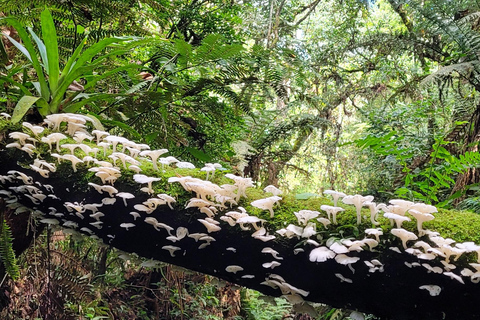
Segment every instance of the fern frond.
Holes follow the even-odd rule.
[[[465,62],[449,65],[441,68],[437,71],[429,75],[422,80],[420,84],[428,84],[439,80],[444,81],[448,77],[452,77],[455,73],[466,79],[470,78],[472,74],[475,70],[475,68],[480,66],[480,61],[468,61],[470,62]]]
[[[463,27],[468,27],[477,26],[480,22],[480,11],[476,11],[478,12],[474,12],[467,15],[458,20],[458,24]]]
[[[467,198],[461,201],[457,206],[458,209],[463,210],[469,210],[478,213],[480,213],[480,197],[470,197],[472,198]]]
[[[16,257],[13,248],[13,241],[12,234],[10,228],[3,218],[0,222],[0,259],[5,268],[6,272],[12,279],[17,280],[20,275],[19,269]]]

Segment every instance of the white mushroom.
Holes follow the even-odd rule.
[[[138,212],[130,212],[129,214],[133,216],[134,220],[134,221],[141,216],[140,215]]]
[[[117,193],[116,196],[122,198],[125,206],[127,206],[127,202],[125,201],[128,199],[132,199],[136,197],[132,194],[127,192],[119,192],[121,193]]]
[[[297,218],[299,224],[306,226],[309,220],[313,219],[319,216],[321,212],[309,210],[301,210],[299,211],[294,213]]]
[[[419,289],[423,289],[428,291],[431,297],[432,296],[437,296],[439,295],[441,291],[441,287],[440,287],[436,285],[423,285],[419,287]]]
[[[274,196],[278,196],[283,193],[282,192],[281,190],[280,190],[276,187],[272,185],[269,185],[263,189],[264,191],[268,193],[272,193]]]
[[[345,278],[342,274],[338,273],[335,273],[335,276],[341,280],[341,282],[353,283],[353,281],[351,279],[347,278]]]
[[[261,252],[267,254],[271,254],[275,259],[279,260],[283,260],[283,258],[279,256],[279,253],[275,250],[269,247],[265,247],[267,248],[263,248]]]
[[[141,188],[141,190],[146,192],[150,194],[154,194],[154,190],[152,188],[152,182],[161,180],[161,178],[149,177],[145,175],[141,174],[134,174],[133,177],[135,182],[143,184],[143,183],[147,183],[148,185],[147,189]]]
[[[409,209],[408,211],[417,221],[417,229],[419,233],[419,236],[422,236],[424,234],[424,230],[422,227],[422,226],[424,222],[433,220],[435,217],[431,214],[427,213],[423,213],[417,210],[413,209]]]
[[[309,256],[309,260],[312,262],[324,262],[329,259],[331,259],[335,257],[335,252],[332,251],[326,247],[322,246],[314,249],[310,252]]]
[[[342,198],[346,196],[346,194],[345,193],[332,190],[326,190],[322,193],[331,195],[333,198],[334,203],[334,207],[337,207],[337,203],[339,198]]]
[[[240,266],[236,265],[230,265],[228,266],[227,266],[225,270],[228,272],[236,274],[237,272],[245,270]]]
[[[419,239],[418,238],[415,234],[404,229],[400,229],[396,228],[398,229],[392,229],[391,232],[393,235],[398,237],[401,239],[404,249],[407,249],[407,241],[415,240]]]
[[[168,150],[166,149],[160,149],[158,150],[147,150],[140,152],[140,156],[145,157],[143,156],[147,156],[151,158],[153,166],[153,170],[158,171],[158,169],[157,162],[159,157],[163,154],[168,152]]]
[[[73,155],[69,154],[66,154],[62,156],[62,159],[66,160],[71,161],[73,170],[75,172],[77,171],[76,166],[76,164],[81,163],[83,163],[83,161],[77,157]]]
[[[460,276],[457,275],[452,272],[444,272],[443,274],[446,276],[450,277],[451,279],[456,280],[461,283],[464,284],[465,284],[463,280]]]
[[[181,248],[179,247],[168,245],[167,246],[163,246],[162,249],[167,250],[169,251],[171,256],[174,257],[175,257],[174,252],[178,250],[181,250]]]
[[[333,224],[337,224],[336,216],[338,212],[341,212],[346,210],[340,207],[336,207],[327,205],[322,205],[320,208],[321,210],[326,211],[327,214],[329,219],[332,217],[332,222]]]
[[[375,236],[377,242],[380,242],[379,236],[383,235],[383,231],[381,229],[377,229],[371,228],[369,229],[365,229],[365,233],[368,235],[372,235]]]
[[[129,228],[131,228],[135,227],[135,224],[131,223],[122,223],[121,222],[120,227],[124,228],[128,231]]]
[[[219,226],[204,219],[196,219],[200,222],[207,228],[207,231],[208,233],[220,231],[222,229]]]
[[[350,196],[346,196],[341,200],[346,204],[350,204],[355,206],[356,207],[357,219],[357,225],[361,224],[361,209],[365,202],[369,202],[373,201],[374,197],[372,196],[362,196],[357,194],[357,195]]]
[[[251,205],[257,208],[264,210],[269,210],[270,214],[270,218],[274,218],[274,213],[273,208],[274,204],[279,201],[283,199],[282,198],[277,196],[274,196],[263,199],[256,200],[251,203]]]
[[[395,221],[397,229],[402,227],[402,223],[406,221],[411,221],[411,219],[405,216],[404,216],[390,212],[388,212],[384,214],[384,217]]]
[[[274,269],[276,267],[281,265],[282,264],[276,261],[272,261],[270,262],[261,264],[263,265],[261,266],[268,269],[269,268]]]

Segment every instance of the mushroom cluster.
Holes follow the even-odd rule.
[[[331,190],[323,192],[333,197],[333,206],[323,204],[317,211],[304,209],[293,213],[297,221],[275,231],[266,220],[250,214],[241,206],[241,201],[248,201],[246,189],[254,186],[253,180],[228,173],[223,175],[233,183],[218,185],[211,181],[220,164],[207,164],[201,169],[170,156],[162,158],[168,149],[151,150],[148,145],[136,143],[125,138],[112,135],[96,125],[88,116],[68,114],[46,116],[45,122],[49,128],[23,123],[23,132],[13,132],[9,134],[8,152],[26,153],[21,166],[0,175],[0,195],[15,212],[31,212],[33,217],[53,229],[60,229],[69,234],[81,234],[112,244],[146,227],[159,238],[159,250],[169,261],[194,254],[190,248],[207,251],[221,246],[215,238],[219,234],[225,235],[232,228],[246,234],[249,240],[259,244],[259,255],[262,259],[257,266],[267,276],[262,284],[272,287],[297,306],[304,305],[304,299],[309,293],[288,283],[280,276],[270,272],[284,269],[284,261],[296,255],[316,264],[328,263],[337,264],[340,272],[331,275],[344,286],[354,282],[344,272],[383,273],[390,267],[382,262],[378,247],[380,243],[401,242],[401,248],[391,246],[395,252],[413,259],[405,264],[405,268],[424,268],[426,272],[437,273],[463,283],[467,279],[475,283],[480,282],[480,247],[471,242],[457,243],[424,228],[424,222],[432,220],[437,209],[433,206],[399,199],[390,200],[388,204],[375,204],[373,196],[349,195]],[[321,237],[320,233],[338,224],[337,215],[346,210],[336,205],[341,197],[344,204],[355,206],[358,225],[362,223],[362,206],[370,209],[369,223],[374,227],[368,228],[356,238]],[[93,202],[76,197],[68,189],[57,191],[46,182],[63,170],[82,171],[88,179],[83,187],[90,190],[97,200]],[[222,270],[229,279],[247,279],[254,282],[259,272],[241,265],[241,257],[232,262],[226,260]],[[270,218],[274,218],[274,206],[281,203],[280,190],[272,185],[264,189],[267,198],[247,202],[252,207],[270,211]],[[161,183],[170,187],[178,182],[189,198],[188,202],[180,203],[171,195],[157,192]],[[178,172],[207,173],[206,179],[177,175],[166,178],[164,174],[165,166],[177,166]],[[172,218],[169,226],[165,214],[175,214],[175,209],[184,209],[191,219],[188,228]],[[455,264],[461,256],[469,253],[476,253],[478,261],[458,271]],[[378,227],[377,215],[381,212],[396,225],[388,232]],[[242,248],[231,244],[221,250],[231,256],[241,256]],[[434,296],[442,293],[435,283],[419,287]],[[416,220],[417,233],[402,229],[403,221]],[[293,252],[282,250],[282,240],[296,243]],[[368,260],[361,261],[361,251],[370,252]],[[100,230],[107,233],[105,237],[99,238]],[[317,222],[323,226],[318,230]],[[50,150],[48,154],[41,150]]]

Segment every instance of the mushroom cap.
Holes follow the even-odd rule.
[[[228,272],[236,274],[237,272],[245,270],[243,268],[243,267],[236,265],[230,265],[228,266],[224,269]]]
[[[365,229],[365,233],[371,235],[383,235],[383,231],[380,229],[372,228],[368,228],[370,229]]]
[[[175,164],[177,168],[191,169],[195,169],[196,168],[195,165],[189,162],[180,162],[180,161]]]
[[[281,263],[276,261],[270,261],[272,262],[263,263],[262,266],[263,267],[268,269],[269,268],[274,269],[276,267],[281,265]]]
[[[274,204],[278,201],[282,200],[282,198],[277,196],[273,196],[267,198],[255,200],[256,201],[251,202],[251,205],[257,208],[265,210],[269,210],[272,209]]]
[[[169,151],[166,149],[160,149],[156,150],[145,150],[141,152],[140,151],[140,156],[147,156],[151,158],[156,160],[161,155],[166,153]]]
[[[277,196],[283,193],[282,192],[282,191],[276,187],[272,185],[270,185],[266,186],[263,190],[266,192],[271,193],[275,196]]]
[[[135,174],[134,176],[133,174],[134,181],[138,183],[148,183],[156,181],[160,181],[161,179],[162,178],[151,177],[145,176],[147,175],[139,174]]]
[[[301,210],[299,211],[294,213],[298,220],[299,224],[306,225],[308,221],[317,217],[320,215],[320,212],[316,211],[308,210]]]
[[[404,229],[399,228],[395,228],[391,230],[391,232],[392,234],[400,238],[404,244],[408,241],[413,240],[417,240],[418,238],[415,234],[411,232]]]
[[[235,221],[238,223],[253,223],[264,222],[266,221],[255,216],[244,216],[239,218]]]
[[[398,228],[393,228],[395,229],[391,229],[391,233],[396,236],[398,237],[405,238],[409,240],[416,240],[419,238],[412,232],[408,231],[404,229]]]
[[[441,291],[441,287],[440,287],[436,285],[423,285],[419,287],[419,289],[423,289],[429,291],[430,296],[437,296],[439,295]]]
[[[465,242],[463,243],[457,243],[455,246],[461,249],[463,249],[467,252],[472,252],[480,250],[480,246],[477,245],[473,242]]]
[[[115,195],[124,199],[130,199],[135,198],[135,195],[132,194],[127,192],[120,192]]]
[[[385,212],[383,216],[389,219],[392,219],[396,221],[402,221],[402,222],[406,221],[410,221],[412,220],[408,217],[397,214],[391,212],[387,212],[386,214]]]
[[[389,201],[390,204],[397,205],[402,207],[409,208],[413,205],[414,205],[414,202],[402,199],[393,199]]]
[[[174,252],[178,250],[182,250],[180,249],[182,248],[170,245],[166,245],[168,246],[163,246],[162,249],[167,250],[169,251],[171,256],[174,257],[175,257]]]
[[[349,252],[348,248],[345,246],[337,242],[334,242],[329,246],[330,250],[334,251],[337,254],[343,254]]]
[[[131,223],[122,223],[121,222],[120,227],[124,228],[128,230],[128,228],[136,227],[135,226],[135,224]]]
[[[340,207],[336,207],[328,205],[323,205],[319,208],[322,210],[327,212],[336,213],[343,211],[345,211],[345,209]]]
[[[421,222],[429,221],[433,220],[435,218],[432,214],[428,213],[424,213],[420,211],[413,209],[409,209],[408,212],[418,221],[423,221]]]
[[[207,231],[208,233],[220,231],[222,229],[219,226],[206,220],[207,219],[196,219],[200,222],[207,228]]]
[[[356,263],[356,262],[361,259],[358,257],[350,257],[344,254],[340,254],[335,257],[335,261],[340,264],[345,265]]]
[[[327,219],[327,218],[319,217],[321,218],[317,218],[317,221],[323,224],[325,226],[323,227],[327,227],[330,223],[331,224],[330,220]]]
[[[350,195],[346,196],[342,199],[343,203],[353,205],[357,207],[359,207],[363,206],[363,203],[369,201],[373,201],[374,197],[372,196],[364,196],[356,194],[357,195]]]
[[[341,274],[339,273],[335,273],[335,276],[341,280],[341,282],[353,283],[352,282],[354,281],[350,280],[352,279],[346,278]]]
[[[437,208],[435,206],[422,203],[415,203],[409,207],[411,208],[409,209],[413,209],[421,212],[425,214],[425,213],[429,213],[429,214],[438,212]]]
[[[333,190],[326,190],[322,193],[331,195],[333,196],[334,195],[341,197],[345,197],[346,195],[345,193]]]
[[[262,249],[261,253],[270,254],[276,259],[281,260],[283,260],[283,258],[278,256],[279,255],[278,251],[275,250],[269,247],[266,247]]]
[[[188,235],[189,238],[193,238],[197,243],[199,239],[205,236],[207,236],[207,234],[205,233],[193,233]]]
[[[73,163],[82,163],[83,161],[74,155],[68,154],[66,154],[62,156],[62,159],[71,161]]]
[[[309,260],[312,262],[324,262],[329,259],[331,259],[335,257],[335,252],[332,251],[326,247],[322,246],[323,247],[318,247],[312,250],[309,255]]]

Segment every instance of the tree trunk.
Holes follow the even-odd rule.
[[[1,168],[0,173],[3,177],[17,177],[17,173],[7,173],[13,169],[33,177],[32,186],[37,186],[47,196],[43,202],[35,204],[21,192],[15,192],[10,188],[25,185],[21,179],[14,178],[1,184],[3,190],[12,191],[10,198],[18,197],[18,202],[30,208],[45,213],[42,217],[59,219],[63,224],[66,220],[76,222],[81,233],[99,238],[103,242],[121,250],[138,254],[144,257],[166,262],[211,275],[275,296],[282,295],[281,291],[262,284],[265,279],[274,279],[273,274],[279,275],[290,285],[307,292],[305,300],[324,303],[337,307],[355,309],[391,319],[479,319],[480,311],[476,306],[476,300],[480,293],[480,286],[467,280],[462,284],[441,274],[428,273],[424,267],[408,268],[403,262],[418,262],[415,257],[405,253],[397,253],[387,249],[391,244],[386,242],[379,251],[364,251],[352,254],[361,259],[354,266],[355,272],[331,259],[325,262],[311,262],[308,257],[313,247],[306,244],[305,251],[294,255],[294,251],[300,240],[280,238],[267,242],[263,242],[252,237],[253,231],[243,231],[237,226],[231,227],[226,223],[220,222],[221,230],[210,234],[216,241],[202,249],[198,247],[206,242],[187,237],[174,243],[165,238],[169,235],[165,229],[156,230],[152,225],[144,222],[145,217],[152,217],[174,228],[187,227],[190,233],[204,233],[206,228],[196,220],[206,216],[194,209],[184,209],[182,204],[177,204],[173,211],[165,204],[150,214],[140,212],[141,217],[135,220],[129,213],[135,210],[134,206],[150,198],[147,194],[138,190],[138,186],[126,179],[115,183],[116,189],[133,193],[137,198],[128,201],[126,207],[120,198],[113,205],[104,205],[100,209],[104,213],[102,229],[98,229],[89,224],[96,221],[88,216],[93,212],[86,211],[76,214],[65,209],[65,202],[76,202],[80,204],[101,203],[103,198],[108,197],[88,188],[86,178],[89,173],[85,168],[75,173],[63,166],[47,179],[18,164],[18,160],[24,158],[20,151],[0,151]],[[261,252],[264,247],[270,247],[279,252],[281,265],[272,270],[261,265],[275,260],[272,256]],[[363,262],[377,259],[384,264],[384,272],[371,272]],[[439,296],[431,296],[419,286],[433,284],[443,288]],[[244,270],[236,273],[227,272],[226,268],[231,265],[240,265]],[[162,247],[172,245],[182,248],[172,255]],[[341,281],[336,274],[352,279],[352,283]],[[135,223],[128,230],[121,226],[122,223]],[[65,213],[61,218],[53,216],[54,207],[57,213]],[[46,188],[47,184],[53,186],[53,193]]]
[[[347,253],[351,256],[359,258],[352,269],[331,259],[324,262],[312,262],[310,258],[315,247],[299,237],[288,239],[277,234],[271,225],[264,226],[276,237],[268,243],[252,237],[253,230],[242,230],[238,224],[232,226],[218,218],[235,208],[220,209],[214,217],[221,229],[207,234],[216,240],[210,241],[179,236],[178,227],[188,228],[190,234],[207,232],[205,227],[199,220],[207,217],[196,208],[185,208],[186,199],[196,196],[185,191],[178,185],[165,182],[166,178],[162,172],[148,174],[161,176],[163,181],[153,182],[177,199],[172,210],[168,205],[160,205],[150,213],[141,211],[139,206],[152,197],[140,189],[143,185],[133,182],[131,173],[126,169],[114,184],[115,190],[110,197],[107,193],[101,194],[87,183],[102,183],[88,168],[95,165],[80,164],[74,173],[70,163],[63,161],[46,179],[32,169],[33,159],[17,148],[0,150],[0,195],[10,206],[20,204],[30,209],[36,218],[50,224],[61,223],[66,233],[78,233],[95,238],[110,246],[148,258],[169,263],[221,278],[272,296],[286,295],[290,299],[320,302],[339,308],[355,309],[389,319],[460,319],[467,320],[480,319],[480,310],[475,306],[480,293],[480,285],[472,283],[467,277],[462,277],[463,284],[444,275],[428,271],[423,266],[410,268],[404,262],[426,262],[402,251],[398,253],[387,248],[399,245],[399,240],[388,234],[382,237],[380,245],[373,250],[363,247],[363,251]],[[87,209],[87,204],[102,204],[98,209],[105,215],[100,218],[102,225],[96,227],[92,209]],[[38,142],[36,157],[53,161],[46,145]],[[28,218],[13,214],[14,227],[25,231]],[[441,294],[432,297],[428,291],[418,288],[424,285],[435,285],[441,287]],[[373,271],[364,263],[375,259],[383,264],[382,270]],[[125,201],[116,196],[117,192],[131,192],[136,197]],[[261,251],[268,247],[278,251],[278,257]],[[460,259],[454,272],[460,274],[461,264],[466,265],[466,259]],[[293,203],[290,211],[300,210],[301,204]],[[229,266],[240,266],[242,270],[232,273]],[[179,249],[171,253],[164,246],[175,246]],[[438,257],[432,264],[444,269]],[[331,236],[338,237],[338,233],[324,235],[323,240]],[[268,265],[273,261],[280,263],[275,268]],[[140,216],[135,218],[131,212],[137,212]],[[305,250],[295,254],[295,249]],[[167,224],[174,231],[167,231]],[[364,239],[363,233],[357,238]],[[71,229],[65,227],[68,222]],[[78,210],[71,207],[78,206]]]

